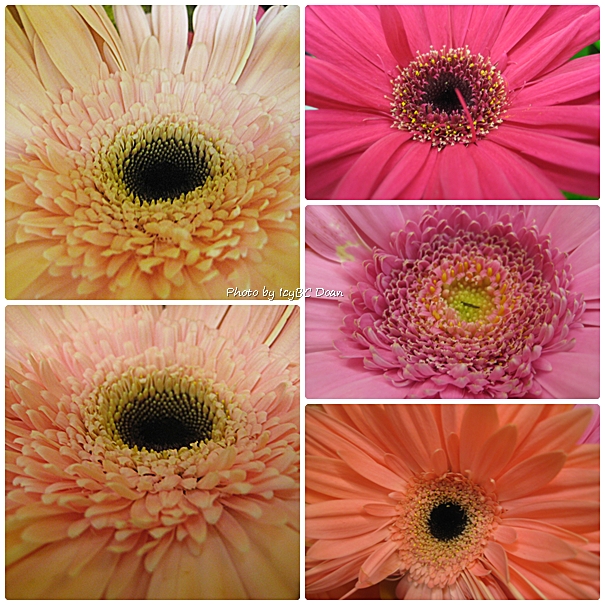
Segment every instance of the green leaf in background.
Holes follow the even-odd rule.
[[[600,54],[600,41],[598,41],[586,47],[574,55],[572,59],[593,54]]]
[[[600,198],[596,197],[590,197],[563,191],[564,196],[569,200],[596,200]]]

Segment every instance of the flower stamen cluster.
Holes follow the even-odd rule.
[[[413,140],[429,142],[440,150],[446,146],[461,143],[467,145],[486,136],[490,130],[497,128],[508,105],[506,84],[499,70],[480,54],[472,54],[468,47],[437,51],[432,47],[428,53],[417,52],[417,57],[392,80],[393,96],[391,113],[394,121],[393,126],[401,130],[411,131]]]
[[[399,556],[402,568],[412,581],[434,587],[444,588],[454,583],[460,574],[481,556],[494,530],[498,524],[501,508],[494,497],[459,473],[448,472],[439,477],[430,472],[411,479],[404,497],[395,507],[398,517],[391,527],[391,539],[400,543]]]

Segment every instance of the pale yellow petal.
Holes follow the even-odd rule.
[[[298,67],[300,63],[300,15],[298,6],[291,5],[282,10],[274,5],[261,20],[253,49],[238,83],[248,90],[258,91],[255,87],[262,83],[266,76],[280,71]]]
[[[57,94],[62,90],[69,87],[69,84],[50,58],[44,46],[41,42],[39,36],[35,33],[33,41],[33,45],[36,61],[37,68],[43,85],[46,89]]]
[[[16,249],[7,249],[6,254],[6,297],[9,299],[15,299],[20,298],[24,290],[42,275],[45,272],[51,263],[44,258],[43,254],[49,246],[46,242],[28,242],[18,246]]]
[[[102,61],[99,50],[94,41],[92,34],[78,13],[70,6],[35,6],[22,6],[22,11],[26,14],[33,28],[45,47],[51,59],[66,80],[73,86],[78,86],[86,89],[90,87],[91,75],[97,72],[97,67]],[[66,37],[65,32],[70,32]]]
[[[39,114],[53,107],[40,80],[37,71],[33,71],[28,61],[21,56],[16,49],[7,44],[6,47],[6,68],[5,72],[6,94],[6,102],[17,108],[21,105],[26,105]]]
[[[113,61],[118,68],[124,70],[128,68],[126,60],[123,42],[104,9],[100,6],[74,6],[75,9],[93,31],[93,37],[99,36],[100,40],[96,40],[98,47],[104,49],[104,56],[106,61]]]

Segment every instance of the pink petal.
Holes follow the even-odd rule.
[[[322,350],[333,350],[333,341],[343,336],[339,329],[343,321],[342,312],[336,303],[326,300],[310,299],[305,302],[306,311],[305,338],[306,351],[309,353]]]
[[[598,398],[600,390],[599,335],[599,328],[586,327],[582,330],[576,331],[573,335],[577,341],[572,351],[549,353],[543,355],[553,368],[551,372],[538,372],[536,378],[553,397],[560,398],[582,399],[587,398]],[[577,378],[581,376],[581,381]]]
[[[306,62],[306,101],[307,105],[318,108],[341,108],[343,104],[355,109],[366,109],[390,115],[390,105],[385,96],[385,83],[389,84],[386,75],[383,82],[375,82],[367,80],[360,80],[353,75],[346,74],[337,66],[317,58],[307,57]]]
[[[353,111],[349,111],[345,109],[323,109],[320,111],[307,110],[305,115],[306,137],[309,138],[326,133],[327,130],[334,131],[364,127],[377,121],[376,113],[371,112]],[[390,125],[387,125],[389,130],[385,129],[384,134],[390,133]]]
[[[481,142],[477,145],[469,145],[468,150],[471,158],[475,165],[479,180],[481,181],[483,186],[481,188],[484,199],[517,199],[522,197],[515,188],[516,181],[511,181],[505,171],[495,170],[488,148],[486,153],[485,143]]]
[[[307,160],[307,166],[314,166],[330,159],[362,152],[374,143],[392,132],[390,125],[383,120],[363,122],[356,127],[352,126],[341,130],[332,130],[307,138],[306,148]],[[322,110],[309,113],[320,114]]]
[[[492,49],[508,12],[510,7],[505,5],[501,6],[473,6],[472,15],[467,34],[464,43],[470,47],[472,53],[480,53],[485,56],[491,56],[494,61],[498,61],[499,57],[492,54]]]
[[[555,207],[552,213],[542,228],[542,232],[551,235],[554,246],[563,251],[570,252],[587,239],[599,231],[599,207],[595,205],[561,205]]]
[[[374,192],[374,199],[421,199],[437,158],[437,152],[429,144],[410,141],[407,145],[401,147],[393,157],[393,165],[390,172]]]
[[[344,260],[342,254],[344,250],[339,254],[336,250],[348,245],[362,244],[362,241],[340,206],[320,206],[315,205],[306,207],[306,244],[323,257],[339,262]]]
[[[490,141],[496,143],[513,150],[554,164],[598,174],[600,167],[598,148],[587,144],[537,132],[533,129],[523,128],[507,124],[490,134]]]
[[[600,107],[591,105],[564,105],[562,106],[543,106],[524,107],[517,109],[513,107],[507,114],[507,120],[508,124],[524,125],[537,131],[552,135],[581,140],[598,144]]]
[[[569,262],[571,263],[574,277],[573,287],[584,295],[585,300],[599,300],[600,292],[600,267],[599,263],[600,231],[596,231],[583,242],[569,257]]]
[[[491,57],[495,59],[506,53],[507,55],[513,48],[534,26],[541,18],[548,9],[548,6],[511,6],[506,16],[498,33],[497,38],[491,50]]]
[[[342,179],[334,194],[334,199],[360,200],[373,199],[375,189],[390,172],[389,167],[390,161],[393,156],[411,137],[411,133],[399,131],[392,131],[369,147],[357,160]]]
[[[576,36],[583,25],[582,21],[577,20],[567,23],[565,27],[546,36],[535,38],[533,43],[520,44],[518,48],[509,53],[509,63],[504,75],[510,86],[514,88],[534,79],[541,74],[551,71],[573,55],[575,51],[569,51],[569,40]]]
[[[444,46],[448,48],[454,48],[452,37],[452,23],[451,25],[452,14],[456,11],[457,7],[444,5],[428,5],[423,7],[425,15],[425,20],[428,28],[431,43],[434,48],[440,49]]]
[[[306,168],[306,181],[305,197],[308,199],[331,199],[335,188],[342,177],[356,160],[361,151],[348,156],[337,156],[315,165],[308,165]],[[307,161],[310,161],[309,156],[307,151]]]
[[[562,191],[569,191],[578,194],[591,197],[599,197],[600,193],[600,175],[559,165],[554,165],[539,159],[534,158],[533,162],[536,167]],[[599,147],[595,145],[593,148],[595,154],[599,152]]]
[[[397,232],[404,228],[406,221],[407,214],[405,214],[407,209],[400,206],[391,205],[369,206],[359,206],[349,205],[343,207],[343,211],[347,216],[349,220],[355,227],[369,247],[377,246],[384,250],[390,249],[391,235],[393,232]],[[421,216],[424,209],[419,207],[415,207]]]
[[[492,164],[492,169],[488,172],[481,173],[482,187],[488,199],[504,199],[497,188],[498,180],[491,180],[492,176],[498,171],[502,172],[510,184],[514,184],[520,199],[563,199],[563,196],[558,189],[535,168],[532,164],[516,153],[497,143],[492,135],[498,134],[503,128],[491,133],[490,137],[482,142],[481,151]]]
[[[393,386],[382,374],[365,369],[359,360],[351,360],[341,359],[338,352],[335,350],[310,353],[306,357],[306,397],[311,398],[349,398],[353,399],[366,398],[372,399],[393,398],[400,399],[406,397],[406,389]]]
[[[384,73],[395,68],[396,62],[390,54],[383,32],[356,6],[336,6],[307,6],[306,15],[306,51],[317,58],[325,60],[338,66],[348,75],[357,76],[362,79],[384,84]],[[377,7],[371,7],[376,13]]]
[[[545,15],[524,39],[522,44],[510,53],[510,60],[519,63],[527,61],[526,54],[529,49],[534,49],[537,54],[544,54],[536,64],[542,64],[541,73],[549,72],[567,62],[576,53],[599,38],[599,7],[581,6],[551,6]],[[526,76],[524,80],[529,80],[531,76]],[[560,40],[559,46],[556,40]]]
[[[400,14],[403,25],[410,50],[414,55],[418,51],[422,53],[430,51],[431,41],[425,14],[422,6],[413,6],[405,5],[396,7]]]
[[[521,89],[516,94],[515,107],[554,105],[580,99],[594,94],[599,91],[600,83],[600,55],[591,55],[570,61],[538,82]]]
[[[448,146],[440,152],[435,170],[439,175],[443,193],[443,199],[464,199],[469,200],[484,199],[478,168],[474,160],[474,155],[480,153],[477,149],[471,151],[472,144],[468,147],[459,144],[452,146]]]
[[[393,6],[379,6],[380,16],[382,26],[387,44],[392,55],[400,66],[404,66],[410,63],[413,59],[415,55],[414,50],[410,49],[401,17],[397,7]]]

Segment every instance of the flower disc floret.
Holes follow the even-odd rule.
[[[417,57],[392,80],[393,96],[391,113],[397,129],[410,131],[414,140],[429,142],[440,150],[447,145],[461,143],[466,145],[484,137],[501,123],[508,104],[506,83],[499,70],[486,58],[479,54],[472,54],[467,47],[447,50],[445,46],[439,51],[432,48],[428,53],[417,53]]]
[[[444,588],[454,583],[462,572],[481,556],[494,530],[497,526],[501,508],[493,496],[461,474],[449,472],[439,476],[429,473],[416,476],[411,479],[403,497],[395,507],[398,517],[391,527],[391,539],[398,542],[401,569],[407,571],[410,580],[432,587]]]

